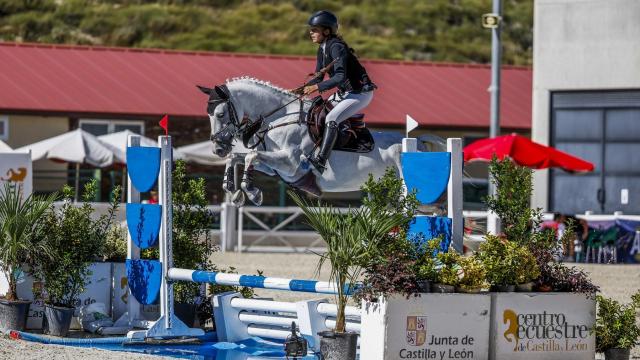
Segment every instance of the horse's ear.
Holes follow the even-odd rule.
[[[208,95],[210,95],[212,93],[213,89],[205,87],[198,85],[196,85],[199,90],[204,93]]]
[[[229,99],[229,95],[220,87],[216,85],[214,88],[215,91],[217,95],[220,99],[227,100]]]

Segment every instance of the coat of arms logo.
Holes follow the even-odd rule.
[[[426,316],[407,316],[407,323],[406,332],[407,344],[415,346],[419,346],[423,345],[426,341],[427,331],[426,333],[427,320]]]

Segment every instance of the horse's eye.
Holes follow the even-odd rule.
[[[217,116],[215,117],[219,118],[223,118],[224,116],[224,114],[222,113],[220,113],[215,115]]]

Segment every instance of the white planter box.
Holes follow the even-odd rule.
[[[78,316],[81,307],[97,302],[104,303],[108,311],[111,306],[111,292],[112,280],[111,263],[94,263],[89,267],[92,273],[89,277],[89,281],[84,292],[79,297],[79,301],[76,305],[76,310],[73,318]],[[34,299],[33,292],[34,280],[30,275],[26,275],[22,281],[18,283],[17,289],[18,297],[34,301],[30,307],[27,325],[27,329],[41,329],[44,312],[43,302],[42,299]],[[79,323],[76,319],[72,321],[72,328],[79,328]],[[39,287],[43,285],[39,283],[35,285]]]
[[[489,359],[491,295],[487,294],[423,294],[419,297],[412,297],[408,299],[398,296],[384,299],[378,303],[363,303],[362,308],[360,350],[360,358],[368,360],[399,359]]]
[[[564,360],[577,359],[593,360],[595,356],[595,334],[590,332],[595,323],[596,307],[594,299],[588,299],[585,295],[566,293],[493,293],[492,302],[491,359],[541,359],[549,360],[560,359]]]

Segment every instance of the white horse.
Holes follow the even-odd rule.
[[[237,204],[244,203],[244,192],[255,205],[262,204],[262,191],[254,186],[251,174],[254,169],[269,175],[278,175],[288,184],[318,195],[317,190],[324,192],[346,192],[359,190],[371,173],[376,179],[383,175],[387,167],[400,168],[401,135],[394,133],[371,132],[376,146],[368,153],[333,151],[328,161],[326,170],[320,175],[307,160],[315,146],[308,133],[305,117],[311,105],[310,100],[300,100],[295,94],[262,81],[250,78],[236,78],[212,89],[199,86],[200,90],[209,96],[207,111],[211,125],[211,139],[214,153],[223,158],[233,151],[233,141],[246,141],[257,146],[242,158],[232,158],[227,161],[224,174],[223,189],[229,193],[233,193],[233,201]],[[234,170],[236,163],[244,163],[244,173],[239,190],[234,182]]]

